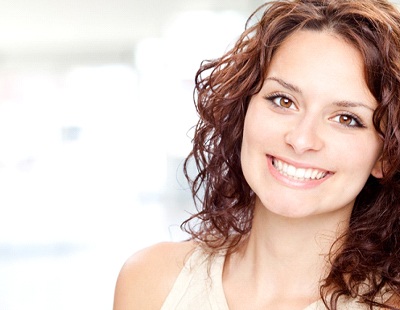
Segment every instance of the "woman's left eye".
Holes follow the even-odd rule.
[[[355,116],[347,114],[340,114],[336,116],[331,119],[342,125],[348,127],[364,127],[364,126],[360,120]]]

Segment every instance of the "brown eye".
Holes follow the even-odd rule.
[[[296,109],[296,107],[293,101],[286,97],[280,96],[272,96],[266,98],[269,100],[276,106],[283,109]]]
[[[350,125],[354,121],[352,117],[348,115],[340,115],[339,118],[339,123],[340,123],[347,126]]]
[[[282,97],[279,100],[279,104],[280,106],[285,108],[289,108],[291,107],[293,103],[290,99]]]
[[[332,118],[332,120],[346,127],[365,127],[361,121],[357,116],[355,116],[348,114],[339,114]]]

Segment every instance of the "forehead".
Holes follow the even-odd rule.
[[[314,62],[314,60],[326,60],[325,64],[328,68],[333,63],[338,66],[338,65],[343,64],[343,69],[347,65],[351,64],[353,70],[362,71],[364,70],[364,61],[360,51],[337,34],[331,31],[299,30],[291,34],[282,42],[273,55],[270,66],[279,59],[279,60],[293,64],[300,58],[305,66]]]
[[[350,99],[368,99],[368,101],[375,101],[366,83],[364,71],[364,62],[360,52],[353,46],[335,34],[329,31],[300,30],[294,33],[287,38],[274,53],[268,69],[266,73],[266,77],[277,77],[286,81],[296,86],[305,91],[309,91],[315,94],[323,95],[340,93],[344,96],[355,97]]]

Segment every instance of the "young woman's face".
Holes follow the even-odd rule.
[[[250,186],[258,197],[257,201],[269,210],[280,215],[299,218],[311,215],[332,212],[351,212],[355,199],[371,174],[377,177],[382,177],[380,159],[382,143],[373,125],[372,118],[373,112],[377,105],[365,82],[363,72],[363,61],[359,52],[353,47],[332,33],[311,31],[300,31],[287,38],[274,55],[261,91],[252,97],[245,119],[241,158],[244,175]]]

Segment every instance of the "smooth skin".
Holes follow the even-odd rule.
[[[332,244],[341,233],[347,229],[355,198],[371,174],[378,178],[382,176],[380,155],[382,144],[372,123],[372,114],[377,105],[364,80],[362,57],[356,49],[331,32],[299,31],[288,37],[275,54],[267,74],[267,78],[260,92],[251,98],[245,121],[241,159],[245,178],[257,196],[252,230],[237,252],[226,258],[223,273],[223,285],[227,301],[231,310],[242,309],[302,309],[320,298],[319,291],[320,280],[325,277],[329,269],[326,258]],[[194,242],[159,244],[135,254],[122,268],[116,286],[114,310],[149,309],[160,309],[184,263],[195,247]],[[320,173],[320,179],[292,178],[275,167],[277,160],[287,163],[299,169],[310,169]],[[391,303],[395,305],[399,302],[393,299]]]
[[[129,258],[122,268],[117,280],[114,299],[114,310],[145,310],[160,309],[182,268],[187,258],[195,247],[192,241],[177,243],[161,243],[142,250]]]
[[[226,262],[224,276],[225,290],[230,309],[302,309],[320,298],[319,289],[320,280],[328,274],[329,266],[325,259],[334,241],[347,227],[356,197],[371,174],[377,177],[382,177],[380,158],[382,143],[372,123],[373,112],[377,105],[364,80],[362,57],[356,49],[331,32],[299,31],[288,37],[277,51],[270,65],[265,82],[260,92],[251,98],[245,120],[241,157],[244,176],[256,195],[255,214],[251,233],[246,244]],[[276,160],[299,169],[314,170],[325,176],[317,180],[309,177],[297,178],[290,177],[285,173],[294,174],[288,169],[282,173],[272,164]],[[238,283],[248,283],[244,287]]]

